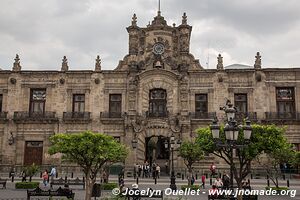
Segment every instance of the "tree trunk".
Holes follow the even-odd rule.
[[[188,166],[188,174],[189,172],[188,177],[188,185],[190,186],[191,185],[192,173],[192,167],[190,166]]]
[[[93,186],[95,182],[95,179],[91,179],[90,176],[90,172],[89,172],[85,174],[86,177],[85,181],[86,179],[86,187],[85,200],[91,200]]]

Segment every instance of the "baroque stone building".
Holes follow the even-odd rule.
[[[246,116],[256,123],[274,123],[287,126],[286,138],[299,149],[300,137],[300,68],[283,69],[267,68],[261,68],[261,57],[258,52],[255,57],[253,66],[236,65],[227,67],[223,67],[222,55],[218,55],[218,63],[216,69],[204,69],[199,62],[190,52],[190,42],[192,27],[187,22],[187,17],[184,12],[180,26],[169,26],[159,11],[152,22],[146,27],[138,27],[136,14],[133,16],[131,25],[127,29],[129,36],[129,52],[114,70],[102,70],[100,56],[96,58],[95,70],[87,70],[73,71],[69,69],[67,58],[63,57],[61,71],[25,71],[21,69],[20,58],[16,56],[12,71],[6,70],[0,71],[0,120],[0,164],[4,165],[47,164],[60,163],[60,157],[48,156],[49,137],[57,133],[66,133],[70,134],[86,130],[105,133],[128,145],[130,152],[125,165],[132,168],[134,162],[142,163],[146,160],[154,160],[161,164],[170,159],[170,150],[164,147],[165,141],[169,142],[169,138],[173,133],[177,141],[189,140],[195,137],[195,129],[209,125],[216,115],[220,121],[224,118],[224,112],[219,110],[220,106],[224,105],[226,98],[233,101],[238,110],[238,119],[242,120]],[[207,168],[211,162],[220,162],[216,158],[208,156],[205,160],[199,163],[198,167]],[[184,166],[182,161],[175,150],[175,168]],[[137,148],[133,149],[132,141],[137,141]]]

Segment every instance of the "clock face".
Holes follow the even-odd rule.
[[[154,54],[159,55],[163,54],[164,52],[164,45],[161,43],[156,43],[155,45],[154,43],[153,50]]]

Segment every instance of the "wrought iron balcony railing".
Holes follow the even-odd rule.
[[[66,121],[90,121],[91,119],[90,114],[92,113],[88,112],[64,112],[63,115],[63,120]]]
[[[146,113],[145,113],[147,118],[165,118],[169,117],[169,113],[168,111],[162,112],[158,113],[160,112],[152,112],[146,111]]]
[[[268,112],[264,113],[266,114],[266,120],[300,120],[300,113],[292,112]]]
[[[190,115],[191,119],[206,119],[211,120],[215,118],[216,116],[216,112],[191,112]]]
[[[125,111],[124,113],[120,112],[119,113],[105,112],[100,112],[100,119],[104,119],[106,118],[113,119],[117,119],[124,118],[125,114],[126,115]]]
[[[0,120],[7,120],[7,112],[0,112]]]
[[[53,120],[58,120],[58,118],[56,118],[56,113],[54,112],[47,112],[49,111],[43,112],[34,112],[20,111],[16,111],[18,112],[14,112],[13,120],[14,119],[16,121],[36,121]]]
[[[255,112],[237,112],[235,116],[236,120],[238,121],[242,121],[247,118],[251,121],[257,121],[257,113]]]

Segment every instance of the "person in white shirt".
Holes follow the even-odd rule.
[[[214,185],[218,188],[222,188],[223,187],[223,183],[221,179],[219,177],[215,180]]]
[[[51,182],[53,182],[54,178],[56,175],[56,168],[53,166],[51,169],[50,175],[51,177]]]

